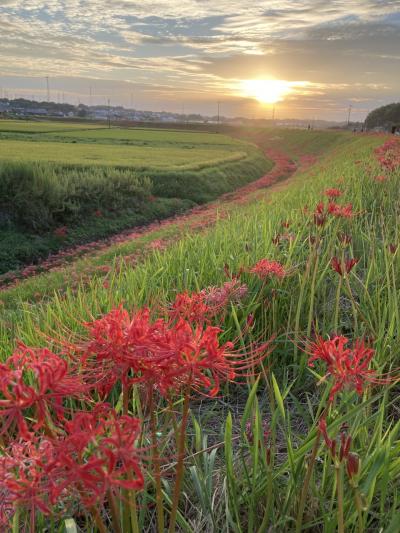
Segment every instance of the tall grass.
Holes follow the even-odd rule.
[[[118,170],[114,168],[77,168],[67,169],[54,165],[35,163],[19,163],[5,162],[0,165],[0,208],[3,213],[3,225],[5,218],[28,229],[39,232],[61,224],[67,224],[75,220],[89,216],[97,209],[117,210],[142,201],[151,193],[152,185],[151,180],[145,177],[140,177],[130,170]]]
[[[135,269],[127,265],[112,272],[107,287],[97,278],[76,293],[56,294],[47,305],[22,305],[22,314],[14,315],[16,336],[31,346],[48,344],[48,337],[73,339],[85,333],[82,323],[122,303],[129,310],[148,304],[155,310],[173,300],[177,292],[223,285],[227,269],[234,273],[244,268],[242,279],[250,289],[246,300],[231,306],[223,323],[222,341],[240,338],[246,330],[246,343],[275,336],[273,353],[268,356],[258,380],[250,375],[243,385],[227,385],[218,399],[193,398],[184,445],[185,451],[183,485],[176,519],[180,531],[332,531],[397,531],[399,514],[400,446],[396,382],[366,389],[361,397],[346,389],[333,406],[328,403],[330,378],[321,364],[309,369],[303,341],[322,335],[344,334],[352,341],[363,338],[374,348],[373,369],[380,375],[400,367],[399,331],[400,321],[398,306],[400,281],[398,192],[400,183],[400,170],[389,173],[385,181],[374,180],[381,172],[372,150],[383,140],[375,137],[353,137],[327,153],[318,164],[296,178],[289,188],[246,207],[240,206],[204,234],[188,235],[163,253],[157,252]],[[182,420],[182,401],[178,400],[170,409],[161,402],[157,411],[160,453],[163,458],[162,493],[166,513],[175,506],[172,473],[176,451],[172,421]],[[318,422],[324,413],[331,439],[341,432],[352,436],[351,450],[361,459],[357,474],[348,477],[343,463],[331,455],[318,429]],[[354,216],[347,218],[329,217],[325,225],[315,226],[313,214],[317,202],[324,199],[324,190],[335,186],[342,190],[341,204],[352,203]],[[156,530],[155,482],[150,469],[146,489],[136,495],[138,530]],[[284,279],[263,283],[249,273],[249,267],[264,257],[281,262],[288,273]],[[343,279],[330,267],[333,256],[358,258],[359,262]],[[10,337],[5,323],[0,334],[3,358],[11,352],[15,339]],[[136,395],[130,409],[133,414],[141,415],[147,404]],[[108,399],[117,406],[121,406],[118,389]],[[246,329],[250,316],[253,327]]]

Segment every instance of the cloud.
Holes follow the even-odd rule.
[[[114,80],[123,96],[125,83],[139,84],[145,98],[165,97],[173,91],[195,102],[198,98],[212,101],[223,96],[240,110],[240,100],[230,91],[238,79],[266,76],[290,81],[303,80],[308,82],[308,92],[296,91],[296,98],[319,98],[342,107],[344,98],[354,98],[358,101],[388,99],[399,92],[398,70],[399,66],[398,37],[400,29],[399,0],[264,0],[255,2],[246,0],[115,0],[2,0],[0,4],[0,73],[8,85],[13,76],[40,77],[47,75],[64,80],[67,73],[71,79]]]

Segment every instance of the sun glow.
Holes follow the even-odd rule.
[[[291,83],[283,80],[272,80],[254,79],[252,80],[243,80],[241,83],[241,90],[243,95],[257,99],[259,102],[267,104],[273,104],[282,100],[292,91]]]

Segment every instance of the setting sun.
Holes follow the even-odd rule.
[[[282,100],[287,94],[291,92],[291,87],[290,83],[283,80],[272,80],[254,79],[252,80],[243,80],[241,84],[241,91],[245,96],[252,97],[258,100],[259,102],[267,104],[273,104]]]

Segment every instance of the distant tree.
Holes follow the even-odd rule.
[[[83,118],[84,118],[88,115],[88,111],[87,107],[81,104],[78,107],[78,109],[77,116]]]
[[[380,107],[376,109],[369,113],[366,119],[365,123],[367,128],[370,129],[377,127],[382,127],[389,130],[394,126],[400,127],[400,103],[393,103],[388,105]]]

